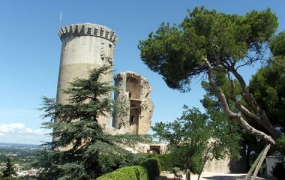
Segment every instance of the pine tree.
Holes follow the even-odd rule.
[[[4,168],[2,177],[5,179],[5,178],[9,178],[15,176],[17,176],[16,170],[14,166],[14,163],[10,161],[12,160],[8,157],[7,160],[6,167]]]
[[[269,60],[267,46],[278,27],[277,16],[268,9],[261,11],[257,11],[253,10],[245,15],[227,14],[213,10],[209,10],[203,7],[195,7],[184,19],[180,24],[171,26],[169,23],[162,23],[156,31],[149,34],[148,39],[139,41],[138,47],[140,51],[142,61],[153,71],[163,76],[168,87],[185,92],[190,90],[192,80],[197,77],[206,78],[210,85],[216,93],[223,108],[223,112],[230,119],[237,122],[240,126],[250,134],[270,144],[275,144],[275,140],[280,138],[280,134],[271,122],[264,109],[257,103],[248,90],[245,80],[240,72],[241,68],[253,65],[257,62],[261,63]],[[231,83],[230,92],[235,92],[236,86],[234,82],[238,82],[241,92],[239,95],[225,93],[213,78],[216,72],[223,73]],[[282,55],[284,49],[281,45],[285,41],[278,39],[271,48],[275,55]],[[257,129],[246,120],[251,119],[265,128],[265,131]],[[238,112],[232,110],[227,100],[233,101]],[[247,103],[246,107],[241,103]],[[244,116],[248,117],[245,120]]]
[[[132,165],[140,161],[134,155],[119,146],[121,144],[132,146],[136,141],[145,139],[141,136],[128,134],[122,135],[111,135],[104,133],[102,128],[98,122],[98,118],[106,115],[105,113],[116,109],[116,114],[126,112],[121,104],[110,99],[110,93],[116,88],[108,84],[111,82],[102,82],[101,77],[109,71],[110,67],[102,67],[97,69],[92,70],[88,79],[77,79],[69,85],[71,86],[63,92],[69,95],[69,104],[64,104],[56,103],[54,99],[43,97],[44,105],[41,109],[45,112],[44,118],[51,118],[51,121],[42,123],[44,128],[52,129],[51,135],[54,137],[54,141],[43,144],[48,147],[39,154],[38,159],[34,164],[42,168],[41,173],[39,178],[46,179],[87,179],[93,179],[107,172],[112,171],[117,168],[128,165]],[[67,150],[59,150],[63,147],[71,147]]]

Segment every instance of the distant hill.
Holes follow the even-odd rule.
[[[0,142],[0,149],[3,148],[8,149],[6,148],[17,149],[41,149],[44,148],[39,145],[27,144],[9,143],[1,142]]]

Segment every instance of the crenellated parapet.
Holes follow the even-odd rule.
[[[98,37],[109,40],[115,44],[117,43],[118,39],[118,38],[115,32],[108,28],[104,26],[99,25],[95,24],[85,23],[83,24],[74,24],[61,28],[58,32],[58,34],[61,40],[62,40],[67,37],[72,36],[93,36]]]

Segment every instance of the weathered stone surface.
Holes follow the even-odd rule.
[[[114,31],[104,26],[99,25],[95,24],[86,23],[82,24],[73,24],[69,26],[64,27],[59,30],[58,34],[62,42],[58,83],[57,98],[57,102],[64,104],[68,103],[68,96],[61,91],[69,87],[69,83],[73,81],[77,78],[88,78],[90,70],[96,68],[101,67],[105,65],[113,65],[113,61],[114,47],[118,40],[118,39]],[[99,117],[99,122],[101,125],[110,124],[110,113],[106,113],[109,114],[105,117]],[[111,86],[112,78],[112,72],[102,77],[102,81],[109,81]],[[111,92],[110,97],[111,99]]]
[[[108,28],[97,24],[83,23],[85,24],[74,24],[64,27],[59,30],[58,34],[62,42],[60,62],[60,67],[58,80],[57,101],[59,103],[65,104],[69,103],[69,96],[61,91],[68,88],[71,82],[78,78],[88,78],[90,70],[107,65],[113,65],[114,48],[118,40],[115,32]],[[130,133],[137,134],[146,134],[150,127],[152,114],[154,106],[150,98],[151,87],[146,78],[132,72],[126,72],[115,76],[116,86],[119,86],[120,91],[115,93],[115,100],[124,100],[130,109],[127,116],[122,119],[112,119],[116,127],[110,127],[110,113],[106,112],[106,116],[99,116],[98,121],[103,128],[105,132],[113,135],[118,134]],[[103,81],[112,82],[112,70],[110,73],[105,75],[100,79]],[[61,148],[62,151],[70,148],[70,146]]]
[[[113,65],[113,60],[114,48],[118,40],[118,38],[114,31],[104,26],[95,24],[85,23],[83,24],[74,24],[64,27],[59,30],[58,34],[62,42],[60,62],[60,68],[58,80],[57,102],[65,104],[68,103],[68,96],[61,91],[68,88],[70,82],[77,78],[88,78],[89,72],[91,69],[107,65]],[[112,135],[129,133],[138,134],[147,134],[147,132],[150,128],[154,105],[150,97],[151,87],[147,79],[140,75],[130,71],[126,71],[118,74],[114,76],[115,86],[119,86],[119,91],[114,93],[114,99],[125,102],[130,109],[126,116],[118,118],[118,117],[113,118],[113,127],[110,127],[110,114],[106,117],[99,117],[99,123],[102,125],[104,132]],[[163,154],[167,152],[167,144],[144,144],[138,143],[134,148],[124,147],[135,153],[159,153]],[[212,172],[218,172],[227,173],[231,171],[230,164],[230,159],[226,158],[225,160],[218,160],[208,161],[205,165],[205,171]],[[112,72],[103,76],[102,81],[112,82]],[[64,150],[70,149],[71,145],[59,149]],[[238,165],[235,161],[234,166]]]
[[[118,74],[114,76],[115,85],[120,89],[114,93],[114,99],[120,101],[125,102],[130,109],[126,117],[113,117],[113,127],[120,129],[120,128],[124,128],[128,131],[134,134],[147,134],[147,132],[150,128],[151,124],[151,119],[154,109],[154,105],[150,98],[151,87],[147,79],[140,75],[130,71],[126,71],[128,72],[123,72]]]
[[[77,37],[84,36],[91,36],[98,37],[106,39],[110,41],[114,44],[118,41],[118,37],[116,36],[115,32],[108,28],[104,26],[96,24],[86,23],[82,23],[84,24],[72,24],[68,26],[61,28],[58,32],[58,34],[62,41],[67,37],[74,36],[72,37],[79,36]]]

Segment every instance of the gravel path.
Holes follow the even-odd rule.
[[[213,173],[205,173],[207,172],[201,174],[200,180],[243,180],[245,178],[246,174],[231,174]],[[161,175],[154,180],[173,180],[174,178],[174,174],[169,174],[161,173]],[[276,180],[276,178],[270,177],[256,177],[256,180]],[[196,180],[198,179],[198,175],[191,174],[191,180]],[[183,180],[185,179],[185,175],[183,175]]]

